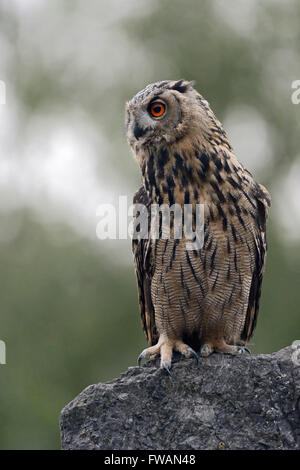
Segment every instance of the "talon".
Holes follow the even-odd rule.
[[[163,371],[164,369],[171,378],[171,375],[168,361],[164,360],[162,365]]]
[[[244,346],[240,346],[240,349],[242,353],[248,352],[246,353],[251,354],[251,350],[248,348]]]
[[[196,366],[200,365],[199,364],[199,358],[197,353],[190,347],[186,348],[193,354],[196,361]]]
[[[142,352],[138,357],[137,362],[139,367],[141,367],[141,362],[142,360],[145,356],[145,354],[143,350]]]

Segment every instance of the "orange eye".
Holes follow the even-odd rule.
[[[163,116],[166,110],[166,106],[163,102],[159,101],[155,101],[151,103],[150,108],[150,112],[152,116],[156,118],[161,117]]]

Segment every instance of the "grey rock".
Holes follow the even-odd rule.
[[[150,361],[142,367],[131,367],[121,377],[106,383],[101,383],[87,387],[61,411],[61,437],[63,449],[83,449],[130,450],[147,449],[151,450],[228,449],[300,449],[300,356],[294,347],[288,347],[269,355],[241,355],[237,356],[214,354],[207,358],[200,358],[198,368],[193,359],[187,360],[175,355],[170,378],[158,366],[158,361]]]

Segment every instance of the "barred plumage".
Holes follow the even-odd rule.
[[[135,195],[134,202],[150,208],[151,204],[185,205],[193,204],[193,228],[195,224],[195,208],[197,203],[204,204],[204,243],[202,249],[186,250],[186,239],[164,239],[162,235],[156,241],[150,238],[133,240],[133,249],[137,278],[140,309],[144,331],[151,347],[143,351],[142,357],[149,357],[161,354],[161,366],[170,369],[173,348],[190,357],[196,348],[205,356],[216,350],[226,352],[240,352],[252,335],[256,324],[266,252],[265,226],[270,199],[269,193],[263,186],[255,182],[252,176],[235,157],[225,132],[206,101],[194,88],[192,82],[180,81],[165,81],[149,85],[132,99],[127,105],[127,136],[142,173],[142,185]],[[150,106],[154,107],[159,118],[152,115]],[[149,215],[149,233],[151,228],[151,220]]]

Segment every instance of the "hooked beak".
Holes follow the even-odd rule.
[[[133,133],[134,135],[137,140],[145,134],[147,130],[147,128],[142,129],[142,127],[141,129],[137,123],[134,124]]]

